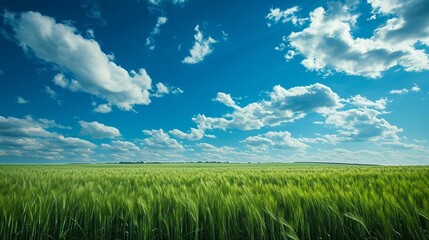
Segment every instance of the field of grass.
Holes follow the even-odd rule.
[[[14,239],[429,239],[429,167],[394,167],[282,164],[199,164],[113,165],[76,165],[0,166],[0,240]]]

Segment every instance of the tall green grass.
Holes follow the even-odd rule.
[[[0,239],[187,239],[429,239],[429,167],[306,166],[278,165],[239,165],[235,164],[223,165],[183,165],[134,165],[120,166],[116,165],[50,166],[0,166]]]

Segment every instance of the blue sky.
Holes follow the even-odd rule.
[[[85,0],[75,1],[37,1],[7,0],[1,2],[0,45],[0,163],[51,163],[139,161],[180,161],[290,162],[311,161],[385,164],[429,164],[429,113],[429,14],[429,2],[425,0],[311,1],[251,1],[142,0],[110,1]]]

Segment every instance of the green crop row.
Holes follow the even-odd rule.
[[[126,165],[0,166],[0,239],[188,239],[387,239],[429,239],[429,167],[314,166],[270,165],[221,164],[163,165]]]

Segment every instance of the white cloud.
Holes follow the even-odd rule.
[[[286,47],[287,46],[283,43],[281,43],[273,49],[277,50],[275,51],[283,51]]]
[[[133,143],[132,142],[117,140],[113,141],[109,144],[100,144],[103,149],[108,151],[108,157],[109,161],[139,161],[139,155],[141,151],[141,149]]]
[[[111,106],[110,104],[101,104],[97,106],[94,110],[95,112],[102,113],[108,113],[112,111]]]
[[[392,90],[388,93],[390,94],[394,94],[403,95],[408,93],[409,92],[408,89],[403,88],[405,89],[396,90]]]
[[[81,129],[80,134],[85,135],[92,137],[91,138],[97,139],[108,138],[113,138],[121,136],[120,131],[116,128],[109,126],[107,126],[101,123],[95,121],[93,122],[79,121],[80,127],[81,125]]]
[[[71,127],[62,125],[57,123],[56,122],[55,120],[51,120],[43,118],[39,118],[38,121],[41,126],[45,129],[51,128],[64,129],[71,129]]]
[[[181,5],[187,2],[189,0],[148,0],[148,1],[150,4],[158,6],[159,5],[162,3],[167,2],[171,3],[175,5]]]
[[[275,23],[281,22],[284,23],[291,22],[295,25],[301,25],[307,20],[309,19],[305,18],[300,18],[296,16],[296,13],[300,11],[299,7],[298,6],[294,6],[294,7],[286,9],[287,10],[281,11],[279,8],[271,9],[269,14],[265,17],[269,20]],[[269,26],[271,26],[270,23]]]
[[[241,141],[256,151],[286,148],[305,150],[310,146],[306,144],[340,144],[346,142],[359,142],[363,141],[380,143],[397,143],[402,144],[402,138],[398,135],[403,130],[391,124],[385,119],[379,116],[389,113],[384,111],[388,103],[386,97],[374,101],[358,95],[343,100],[327,86],[319,84],[285,89],[280,86],[275,86],[267,99],[251,103],[243,107],[239,106],[229,94],[219,93],[214,100],[232,108],[232,112],[219,117],[207,117],[200,113],[192,119],[198,127],[192,128],[186,133],[176,129],[169,132],[175,137],[188,140],[199,140],[206,136],[206,132],[212,129],[226,130],[231,129],[252,130],[277,126],[303,118],[310,113],[318,113],[325,121],[317,121],[318,125],[333,129],[334,133],[322,134],[316,133],[314,137],[305,137],[293,138],[289,132],[283,131],[277,132],[271,131],[267,133],[249,137]]]
[[[152,35],[155,35],[160,33],[160,27],[163,25],[167,23],[168,19],[167,17],[163,16],[159,17],[158,16],[157,22],[152,32]]]
[[[190,50],[190,56],[185,57],[182,61],[182,63],[193,64],[199,63],[199,62],[203,61],[205,57],[211,53],[212,53],[213,49],[212,45],[216,43],[217,43],[217,41],[209,36],[210,37],[204,38],[204,37],[203,33],[199,30],[199,25],[196,25],[195,29],[196,33],[194,36],[195,41],[193,46]]]
[[[394,142],[385,142],[380,145],[386,148],[390,148],[396,150],[406,150],[421,151],[425,151],[426,148],[422,145],[405,143],[397,141],[392,141]]]
[[[169,91],[173,94],[175,95],[184,93],[185,92],[181,89],[177,87],[170,87]]]
[[[421,88],[416,84],[414,84],[414,85],[411,89],[412,92],[420,92],[421,90]]]
[[[203,138],[205,136],[205,132],[203,129],[197,128],[191,128],[189,133],[185,133],[177,129],[174,129],[168,132],[176,138],[183,139],[193,141],[199,140]]]
[[[224,42],[228,41],[229,34],[222,30],[222,38]]]
[[[414,84],[414,85],[412,88],[408,89],[405,88],[401,89],[392,90],[388,93],[391,94],[404,95],[410,92],[420,92],[421,90],[421,89],[417,84]]]
[[[63,74],[57,74],[55,75],[53,80],[55,84],[63,88],[67,88],[68,85],[69,87],[69,83],[70,85],[68,78],[67,80]]]
[[[271,131],[260,135],[248,137],[242,141],[248,145],[254,148],[283,148],[298,149],[305,150],[308,146],[299,140],[292,137],[291,133],[287,131],[276,132]]]
[[[54,82],[58,85],[74,91],[78,90],[98,96],[106,100],[111,104],[116,106],[124,110],[132,110],[133,105],[140,104],[146,105],[150,103],[150,92],[152,81],[145,69],[134,70],[128,71],[117,65],[102,51],[100,46],[94,39],[87,39],[78,34],[76,29],[69,25],[58,23],[52,18],[44,16],[37,12],[31,12],[17,13],[5,12],[4,17],[5,23],[13,28],[15,38],[26,52],[32,53],[37,57],[47,62],[53,63],[65,70],[75,78],[75,80],[58,79],[54,78]]]
[[[132,142],[116,140],[114,141],[112,141],[111,144],[102,144],[102,146],[103,148],[113,150],[123,152],[127,152],[138,151],[141,149],[133,143]]]
[[[156,93],[161,95],[164,94],[168,94],[170,92],[168,88],[162,83],[160,82],[156,84],[157,89]]]
[[[29,102],[29,101],[20,96],[17,96],[16,99],[16,103],[21,104],[28,104]]]
[[[317,84],[301,87],[296,87],[289,89],[285,89],[279,85],[275,86],[270,94],[270,99],[257,102],[251,103],[244,107],[238,107],[229,95],[222,93],[218,94],[217,100],[234,109],[234,111],[220,118],[207,117],[203,115],[198,115],[193,119],[201,129],[240,129],[244,130],[259,129],[265,126],[277,126],[286,122],[292,122],[303,117],[310,112],[322,112],[328,109],[341,107],[340,98],[327,86],[317,83]]]
[[[288,37],[289,43],[293,50],[303,55],[304,59],[301,63],[308,69],[328,73],[333,70],[351,75],[357,75],[372,78],[381,77],[383,72],[400,65],[405,71],[421,71],[429,69],[429,58],[423,49],[417,49],[416,45],[421,44],[429,47],[429,17],[426,13],[429,3],[425,0],[412,0],[399,3],[395,0],[381,1],[375,0],[370,2],[374,12],[389,18],[386,22],[376,29],[372,37],[368,38],[354,37],[352,33],[357,24],[359,14],[353,13],[353,7],[337,2],[330,2],[326,11],[323,7],[318,7],[310,13],[310,24],[301,31],[291,33]]]
[[[30,117],[23,119],[11,117],[6,117],[0,116],[0,136],[15,137],[50,137],[57,136],[53,133],[51,133],[44,129],[40,124],[35,121]]]
[[[48,86],[45,86],[45,91],[47,95],[51,98],[56,100],[57,98],[57,93]]]
[[[398,135],[403,130],[393,125],[384,119],[378,117],[383,113],[374,109],[364,108],[357,109],[353,109],[342,111],[332,111],[326,114],[325,124],[338,128],[338,137],[342,139],[342,141],[397,141],[400,139]]]
[[[219,160],[232,155],[232,156],[237,154],[235,148],[228,146],[217,147],[211,144],[205,143],[197,143],[196,146],[203,152],[204,152],[205,157],[211,160]]]
[[[217,97],[212,100],[215,101],[222,103],[227,106],[236,109],[240,109],[232,98],[230,94],[226,94],[222,92],[218,92],[217,95]]]
[[[151,50],[154,50],[155,48],[155,43],[154,36],[160,34],[160,27],[165,24],[167,23],[168,19],[167,17],[163,16],[159,17],[158,16],[157,22],[154,28],[147,38],[146,39],[146,43],[147,47]]]
[[[94,38],[95,36],[94,35],[94,31],[91,29],[89,29],[86,31],[88,38]]]
[[[58,95],[57,92],[56,92],[51,88],[49,86],[45,86],[45,92],[51,99],[56,101],[58,105],[62,105],[63,103],[62,101],[58,99]]]
[[[358,107],[366,107],[379,109],[381,110],[386,108],[387,102],[388,102],[386,98],[382,98],[378,100],[374,101],[372,101],[360,95],[356,95],[346,100],[346,102]]]
[[[82,161],[91,160],[92,158],[93,151],[96,147],[93,143],[78,138],[66,137],[60,134],[46,130],[45,128],[69,128],[56,123],[52,120],[44,119],[35,120],[30,117],[22,118],[6,117],[0,116],[0,150],[5,156],[19,157],[40,160],[40,159],[55,160],[69,160]]]
[[[160,82],[156,84],[156,91],[154,95],[152,96],[157,97],[161,97],[164,95],[169,94],[173,94],[175,95],[180,94],[184,92],[182,89],[172,86],[168,86]]]
[[[297,54],[298,53],[292,50],[288,50],[286,54],[284,56],[285,60],[288,62],[292,60]]]
[[[143,130],[143,133],[147,135],[149,137],[142,140],[142,146],[146,148],[154,149],[167,150],[171,149],[180,150],[185,148],[176,140],[170,137],[168,133],[164,132],[163,128],[158,130]]]
[[[251,103],[244,107],[241,107],[236,104],[231,95],[219,92],[214,100],[234,109],[232,113],[225,114],[223,117],[207,117],[203,114],[199,114],[191,119],[197,124],[197,128],[192,128],[186,133],[175,128],[169,132],[175,137],[188,140],[199,140],[204,137],[215,137],[206,133],[207,130],[214,129],[223,129],[221,130],[234,129],[249,130],[260,129],[267,126],[271,127],[280,125],[287,122],[293,122],[298,119],[305,117],[305,115],[311,112],[316,112],[323,113],[328,110],[342,107],[339,96],[328,87],[318,83],[317,84],[301,87],[297,87],[285,89],[279,85],[274,87],[272,92],[269,95],[271,99]]]

